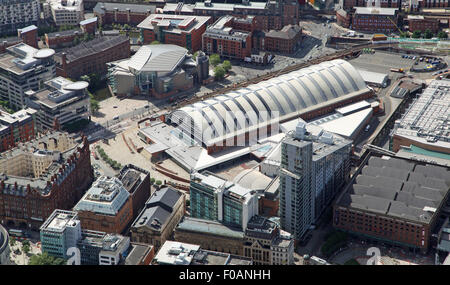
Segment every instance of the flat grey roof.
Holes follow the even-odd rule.
[[[387,215],[425,224],[430,223],[434,215],[438,213],[438,209],[442,201],[446,196],[450,188],[450,172],[449,168],[427,164],[422,166],[417,162],[389,156],[371,156],[368,160],[367,164],[363,166],[361,173],[357,176],[353,183],[338,199],[336,205],[358,209]]]

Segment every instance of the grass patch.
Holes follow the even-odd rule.
[[[352,259],[349,260],[344,263],[344,265],[360,265],[358,261],[357,260],[352,258]]]

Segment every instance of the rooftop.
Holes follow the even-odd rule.
[[[370,155],[366,163],[362,164],[361,171],[341,196],[337,200],[336,205],[345,207],[349,207],[366,211],[383,214],[389,216],[408,220],[422,224],[429,224],[432,220],[434,215],[438,213],[440,207],[450,188],[450,175],[449,168],[434,165],[390,156],[378,156]]]
[[[149,172],[134,165],[130,164],[128,164],[122,168],[118,176],[126,190],[132,194],[136,189],[149,174]]]
[[[217,3],[205,2],[197,2],[196,1],[194,10],[213,10],[230,11],[230,12],[235,10],[233,9],[250,9],[265,10],[267,4],[264,2],[248,2],[248,5],[244,4],[221,3]]]
[[[230,15],[227,15],[220,18],[213,24],[209,26],[208,27],[205,33],[205,35],[209,36],[210,37],[215,37],[244,40],[248,37],[251,33],[243,31],[239,31],[231,27],[231,23],[236,18]]]
[[[35,48],[24,43],[18,43],[18,44],[11,46],[7,48],[7,52],[0,54],[0,69],[2,69],[14,73],[18,75],[24,74],[30,70],[37,68],[42,64],[42,60],[49,57],[53,56],[55,50],[49,49],[43,49],[39,50]]]
[[[247,257],[233,255],[231,254],[206,250],[200,248],[195,254],[191,263],[191,265],[252,265],[253,263],[252,259]]]
[[[51,6],[53,10],[61,10],[74,11],[78,11],[83,10],[83,1],[81,0],[64,0],[66,1],[58,0],[46,0]]]
[[[185,58],[188,52],[188,50],[182,47],[176,45],[166,44],[160,44],[158,45],[147,45],[143,46],[127,61],[128,69],[133,73],[146,72],[150,72],[154,71],[159,72],[172,72]]]
[[[197,30],[204,25],[211,19],[207,16],[195,16],[179,15],[157,14],[151,14],[137,26],[138,28],[145,29],[153,30],[158,27],[164,29],[164,33],[174,33],[178,34],[185,33],[189,33],[195,30]]]
[[[145,207],[133,223],[132,228],[143,227],[143,226],[148,227],[155,231],[161,231],[172,214],[175,206],[182,197],[183,194],[176,190],[170,187],[166,187],[164,188],[153,193],[153,194],[147,201]]]
[[[450,79],[444,79],[442,80],[433,80],[430,84],[417,99],[412,102],[410,106],[401,119],[396,121],[394,126],[393,135],[409,138],[423,145],[438,146],[447,149],[450,154]]]
[[[189,265],[193,259],[196,253],[200,248],[200,246],[191,244],[178,242],[174,241],[166,241],[159,250],[157,254],[154,259],[156,263],[164,265]]]
[[[389,8],[361,7],[355,7],[356,11],[355,10],[355,14],[366,15],[380,15],[391,16],[395,16],[398,10],[397,8]]]
[[[149,13],[154,14],[156,10],[156,5],[140,4],[118,3],[98,2],[94,8],[92,12],[97,13],[102,15],[107,11],[113,11],[116,9],[121,12],[125,12],[128,10],[132,13],[144,13],[142,14]]]
[[[0,178],[5,184],[4,193],[9,193],[15,195],[20,195],[25,196],[27,191],[27,186],[35,190],[42,195],[49,195],[52,183],[51,178],[56,174],[58,182],[67,172],[72,170],[68,162],[72,155],[77,152],[77,147],[82,147],[82,144],[77,144],[69,137],[67,133],[56,131],[53,132],[42,134],[35,139],[24,143],[21,143],[16,147],[0,154],[0,162],[1,168],[0,172],[3,172]],[[25,156],[25,160],[21,160],[21,164],[32,164],[35,158],[48,163],[48,166],[34,170],[31,166],[14,169],[6,168],[9,162],[17,158],[19,156]],[[55,141],[58,141],[58,148],[53,147]],[[59,172],[62,167],[64,172]],[[33,173],[29,172],[30,169],[33,169]],[[17,189],[14,188],[17,183]]]
[[[302,28],[298,25],[286,25],[280,30],[271,30],[264,35],[267,37],[277,38],[286,39],[291,39],[295,38],[298,34],[302,32]]]
[[[47,219],[42,225],[40,229],[41,231],[52,232],[58,232],[60,233],[65,231],[66,227],[74,227],[80,223],[76,212],[62,210],[56,209]]]
[[[122,182],[117,177],[111,177],[101,176],[93,183],[91,187],[73,209],[76,211],[89,211],[106,215],[117,215],[117,214],[128,199],[130,195],[128,191],[123,186]]]
[[[229,238],[242,239],[244,234],[241,228],[235,228],[223,225],[223,224],[215,221],[199,219],[190,217],[185,217],[178,225],[176,230],[188,231],[213,235],[224,236]]]
[[[144,261],[144,259],[152,249],[154,247],[151,245],[146,244],[134,243],[132,242],[130,245],[131,249],[127,256],[125,261],[125,265],[137,265],[142,264],[140,263]]]
[[[55,56],[61,58],[63,53],[66,53],[66,57],[68,62],[75,61],[82,58],[116,47],[116,46],[129,41],[129,37],[121,35],[119,36],[105,36],[97,37],[90,41],[86,42],[82,42],[78,45],[57,53]]]

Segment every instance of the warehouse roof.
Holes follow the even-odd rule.
[[[195,232],[200,233],[215,235],[224,236],[234,238],[242,239],[244,234],[240,228],[235,228],[226,226],[221,223],[215,221],[193,218],[189,217],[185,217],[179,224],[176,229],[178,230]]]
[[[155,13],[156,7],[156,5],[151,5],[145,4],[139,5],[141,4],[118,3],[114,3],[98,2],[96,6],[94,7],[93,11],[96,13],[100,14],[104,14],[104,11],[113,11],[117,8],[119,12],[124,12],[128,10],[129,9],[131,13]]]
[[[353,184],[338,199],[336,204],[339,206],[349,207],[405,219],[426,224],[430,223],[434,215],[438,213],[438,210],[442,201],[446,196],[450,188],[450,172],[448,168],[427,164],[423,165],[416,162],[389,156],[371,156],[363,167],[361,172],[356,178]]]
[[[361,76],[353,66],[346,61],[339,59],[308,67],[255,84],[180,108],[170,114],[170,120],[175,123],[188,134],[193,135],[196,141],[209,145],[258,129],[263,124],[276,123],[297,117],[302,114],[341,100],[370,92]],[[191,125],[194,125],[194,134],[192,134]]]

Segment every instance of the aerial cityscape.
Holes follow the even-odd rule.
[[[211,281],[218,276],[222,279],[271,279],[270,271],[245,269],[255,265],[269,266],[334,265],[450,265],[450,31],[450,0],[106,0],[0,0],[0,265],[238,265],[219,274],[183,270],[175,278]]]

